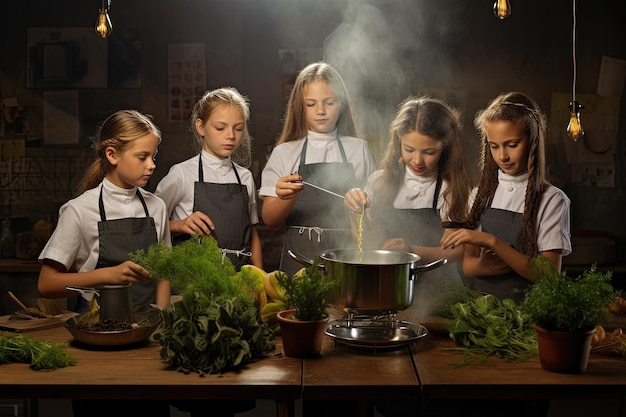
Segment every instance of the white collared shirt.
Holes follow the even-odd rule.
[[[166,176],[160,181],[154,193],[164,200],[167,206],[170,220],[179,220],[184,219],[193,213],[194,193],[194,183],[198,181],[198,167],[200,155],[198,155],[172,166]],[[237,177],[234,171],[231,158],[221,159],[202,150],[202,158],[204,182],[227,184],[232,183],[237,183]],[[242,185],[247,186],[248,196],[248,210],[250,217],[250,221],[252,225],[259,223],[257,208],[255,183],[251,172],[245,168],[235,164]]]
[[[553,185],[549,185],[541,197],[537,219],[538,233],[538,248],[539,252],[551,250],[561,250],[563,256],[570,254],[572,249],[571,244],[570,217],[570,200],[564,192]],[[524,212],[526,190],[528,183],[528,173],[515,176],[507,175],[498,169],[498,179],[499,183],[495,193],[491,208],[506,210],[518,213]]]
[[[54,231],[38,258],[40,262],[44,259],[50,259],[63,264],[68,271],[74,269],[78,272],[90,271],[95,269],[99,255],[99,246],[98,223],[101,220],[98,201],[102,185],[104,207],[107,221],[124,218],[142,218],[146,216],[142,203],[136,194],[137,187],[126,189],[118,187],[105,178],[100,185],[85,192],[76,198],[68,201],[60,208],[58,221]],[[154,218],[158,241],[170,246],[170,233],[166,207],[164,202],[153,194],[140,188],[141,193],[147,205],[150,217]]]
[[[437,172],[427,176],[419,176],[412,172],[409,167],[405,167],[405,172],[404,179],[398,191],[394,200],[393,207],[397,209],[415,209],[432,208],[434,195],[437,181]],[[364,189],[370,201],[373,202],[375,198],[375,190],[379,185],[376,184],[381,180],[383,174],[383,170],[377,170],[370,176]],[[447,182],[443,181],[441,187],[437,204],[442,220],[448,220],[447,205],[443,197],[443,191],[447,189]]]
[[[279,178],[294,173],[298,172],[301,152],[306,138],[282,143],[274,149],[262,173],[259,196],[277,196],[275,188]],[[340,139],[344,149],[348,162],[352,164],[357,183],[355,186],[362,186],[371,172],[375,169],[375,162],[369,151],[368,143],[361,139],[342,135]],[[337,140],[337,130],[328,133],[308,132],[308,140],[306,158],[306,164],[325,162],[343,162]]]

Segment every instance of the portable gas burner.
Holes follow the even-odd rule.
[[[324,333],[333,338],[335,343],[339,343],[351,347],[370,350],[386,350],[395,349],[414,344],[420,339],[426,336],[428,332],[425,326],[409,322],[397,320],[397,314],[391,313],[371,316],[367,315],[357,315],[350,313],[344,318],[339,320],[331,320]]]

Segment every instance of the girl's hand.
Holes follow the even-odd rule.
[[[486,248],[481,247],[479,252],[479,256],[477,261],[480,268],[485,271],[485,275],[502,275],[511,272],[512,268],[501,259],[492,251]]]
[[[412,250],[411,249],[407,242],[402,238],[395,238],[387,240],[384,244],[383,243],[382,249],[387,250],[405,252],[409,252]]]
[[[277,196],[281,199],[291,199],[297,197],[304,188],[304,185],[300,182],[302,181],[302,177],[296,173],[279,178],[279,179],[276,185],[276,192]]]
[[[151,273],[141,266],[131,261],[126,261],[123,263],[111,268],[112,272],[111,276],[112,280],[111,284],[117,285],[118,284],[124,285],[149,280],[151,277]]]
[[[360,188],[354,188],[345,193],[344,205],[347,209],[353,212],[357,213],[361,213],[364,207],[368,206],[369,203],[367,194]]]
[[[200,211],[196,211],[189,216],[185,219],[183,221],[178,232],[179,233],[190,234],[188,235],[198,234],[200,237],[209,236],[215,228],[214,224],[210,218],[210,217]]]
[[[477,246],[489,248],[493,247],[495,236],[488,233],[466,229],[449,229],[449,232],[444,234],[441,240],[441,244],[442,248],[453,248],[458,247],[466,243],[472,244]]]

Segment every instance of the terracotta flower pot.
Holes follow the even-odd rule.
[[[324,335],[324,331],[328,322],[328,318],[316,321],[299,321],[289,317],[296,310],[284,310],[277,313],[277,319],[280,325],[284,351],[287,356],[294,357],[310,357],[320,355]]]
[[[555,331],[550,331],[537,326],[533,326],[538,336],[538,350],[540,362],[543,369],[554,372],[563,373],[583,373],[587,367],[591,346],[591,340],[594,330],[579,332]]]

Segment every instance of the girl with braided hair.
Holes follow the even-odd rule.
[[[532,99],[520,92],[510,92],[500,95],[490,102],[489,106],[477,113],[474,122],[483,143],[480,162],[481,172],[478,189],[469,217],[469,224],[476,229],[458,229],[444,236],[441,242],[443,248],[453,248],[464,244],[463,271],[470,285],[481,291],[490,293],[500,298],[511,298],[519,303],[523,297],[523,290],[532,283],[530,261],[538,255],[546,256],[560,272],[562,257],[571,253],[570,225],[570,201],[563,191],[548,182],[545,149],[547,126],[545,115]]]

